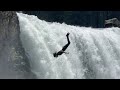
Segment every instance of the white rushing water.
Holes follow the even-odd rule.
[[[18,13],[17,14],[19,19],[20,25],[20,29],[21,33],[20,35],[23,47],[24,47],[27,56],[28,56],[31,67],[31,71],[38,77],[36,78],[51,79],[108,79],[110,78],[115,79],[120,78],[120,29],[118,28],[109,28],[99,29],[83,27],[67,25],[63,23],[63,24],[58,23],[54,22],[52,23],[41,20],[36,17],[37,16]],[[67,42],[66,35],[69,31],[70,33],[70,39],[71,43],[69,47],[68,47],[66,51],[70,53],[68,54],[64,54],[56,58],[53,57],[53,53],[60,50]]]

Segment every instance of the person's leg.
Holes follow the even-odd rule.
[[[68,34],[66,35],[68,43],[61,49],[64,51],[65,51],[70,44],[70,40],[69,39]]]
[[[69,36],[67,34],[67,39],[69,45],[70,43]]]

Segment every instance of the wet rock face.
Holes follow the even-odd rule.
[[[111,18],[113,19],[105,20],[105,27],[112,27],[112,26],[116,27],[120,27],[120,21],[116,18]]]
[[[19,23],[17,15],[15,11],[0,11],[0,78],[16,78],[14,79],[19,78],[35,78],[35,77],[30,70],[30,66],[28,60],[28,58],[26,56],[20,40],[20,30]]]

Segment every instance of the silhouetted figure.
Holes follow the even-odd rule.
[[[71,33],[67,33],[67,35],[66,35],[68,43],[62,48],[63,49],[58,52],[53,53],[54,58],[55,57],[58,57],[58,55],[62,55],[63,53],[68,54],[70,53],[65,52],[65,51],[70,44],[69,35]]]

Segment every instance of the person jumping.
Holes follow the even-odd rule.
[[[55,57],[58,57],[58,55],[62,55],[63,53],[68,54],[70,53],[65,52],[65,51],[70,44],[69,35],[71,33],[67,33],[66,35],[68,43],[62,48],[63,49],[58,52],[53,53],[54,58]]]

